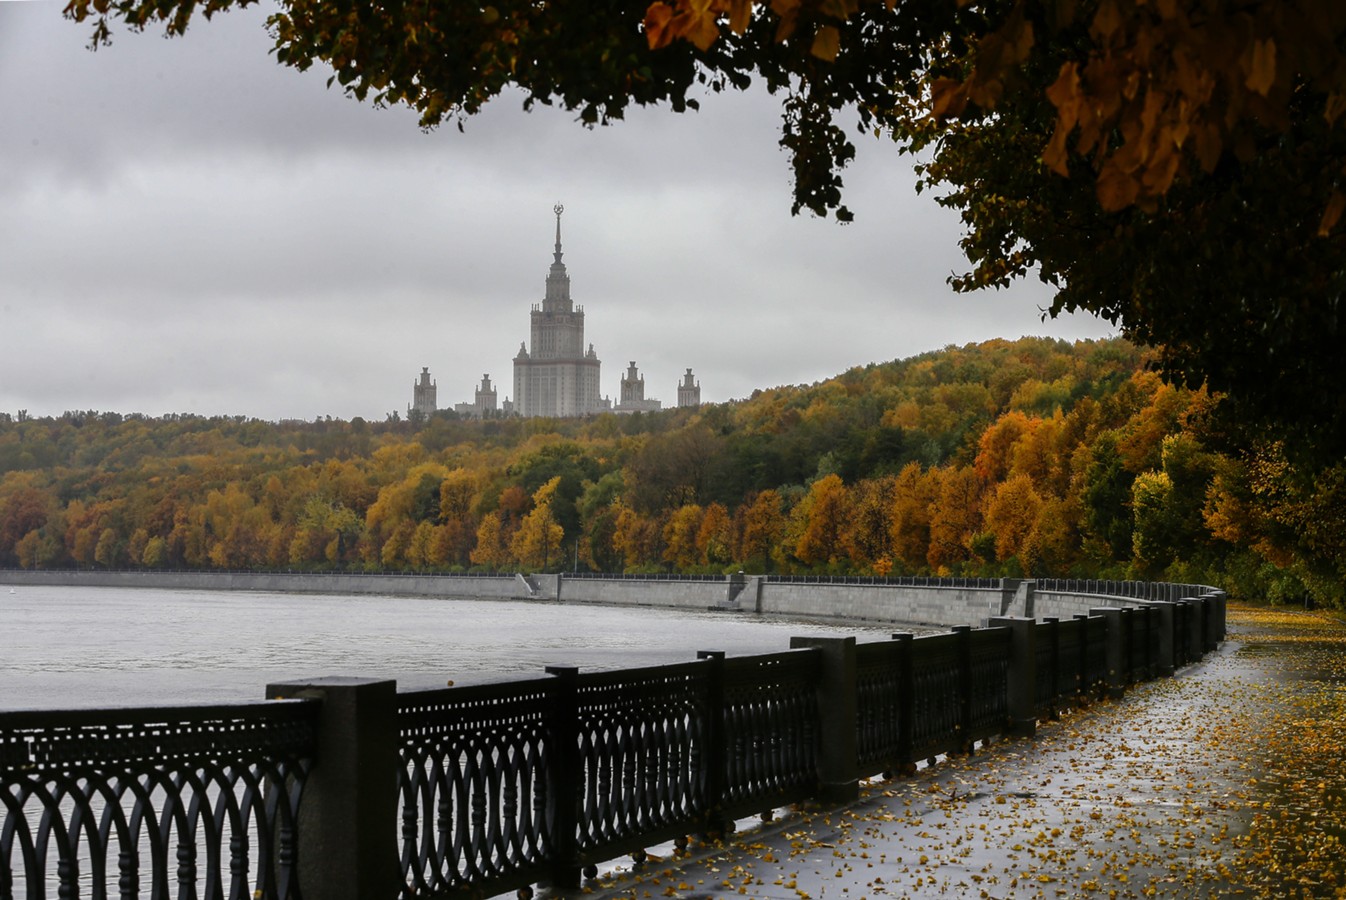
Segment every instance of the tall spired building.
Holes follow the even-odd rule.
[[[553,262],[546,280],[546,294],[542,304],[532,305],[530,347],[522,344],[514,360],[514,410],[524,417],[568,417],[597,413],[600,408],[599,382],[600,363],[591,344],[585,350],[583,306],[573,306],[570,294],[570,279],[563,264],[560,224],[563,207],[559,203],[553,208],[557,219]]]

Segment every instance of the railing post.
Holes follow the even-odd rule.
[[[817,691],[820,741],[818,760],[819,800],[825,803],[845,803],[858,799],[857,687],[855,638],[803,637],[791,637],[790,648],[817,648],[821,653]]]
[[[988,627],[1004,627],[1009,629],[1011,634],[1011,653],[1008,674],[1007,699],[1010,735],[1018,737],[1032,737],[1036,734],[1037,714],[1036,707],[1037,685],[1037,623],[1032,618],[996,617],[989,620]]]
[[[1204,632],[1204,647],[1207,652],[1217,649],[1222,636],[1222,621],[1220,613],[1220,602],[1219,595],[1214,592],[1206,592],[1201,598],[1206,614],[1204,618],[1205,625]]]
[[[558,679],[558,689],[552,711],[550,734],[554,742],[548,774],[548,815],[555,850],[550,883],[560,888],[578,888],[581,884],[581,869],[579,861],[578,824],[580,796],[578,734],[578,706],[577,685],[579,668],[571,666],[549,665],[544,670]]]
[[[307,897],[341,900],[396,896],[401,882],[397,840],[398,768],[399,764],[396,681],[329,677],[300,682],[267,685],[266,695],[271,698],[315,698],[323,702],[318,721],[316,763],[308,777],[299,808],[298,843],[298,868],[301,893]]]
[[[1134,681],[1132,674],[1136,667],[1136,650],[1134,636],[1134,607],[1121,607],[1120,616],[1122,675],[1123,685],[1129,685]]]
[[[708,667],[705,739],[697,762],[704,787],[704,808],[702,812],[702,833],[722,832],[727,749],[724,745],[724,665],[725,653],[721,651],[700,651],[697,655],[698,659],[705,660]]]
[[[1205,654],[1204,614],[1203,603],[1200,599],[1192,597],[1184,598],[1184,602],[1189,605],[1188,629],[1188,642],[1190,662],[1198,662]]]
[[[1176,625],[1175,604],[1168,601],[1157,601],[1151,609],[1151,615],[1157,617],[1158,640],[1157,649],[1157,675],[1165,677],[1173,676],[1176,668],[1175,659],[1175,631]]]
[[[1219,640],[1224,640],[1227,635],[1227,608],[1228,594],[1224,591],[1217,591],[1218,603],[1218,629],[1217,634]]]
[[[898,679],[897,691],[898,721],[897,754],[900,774],[911,775],[916,771],[913,755],[914,684],[913,647],[914,634],[910,633],[894,633],[891,637],[896,644]]]
[[[1103,618],[1106,624],[1105,641],[1105,684],[1110,697],[1119,698],[1124,695],[1126,680],[1126,660],[1124,656],[1123,630],[1127,624],[1123,620],[1123,609],[1114,607],[1097,607],[1090,610],[1090,615]]]

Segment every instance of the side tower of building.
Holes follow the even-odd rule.
[[[428,367],[423,367],[418,381],[413,383],[413,403],[408,409],[408,415],[415,413],[428,417],[437,411],[437,385],[430,378]]]
[[[476,389],[474,405],[476,417],[485,418],[488,413],[494,414],[497,410],[497,391],[491,384],[489,374],[483,374],[481,385]]]
[[[461,417],[482,419],[497,412],[497,391],[491,384],[489,374],[484,374],[481,383],[476,389],[473,401],[456,403],[453,408]],[[507,408],[510,402],[506,400]]]
[[[701,405],[700,381],[693,383],[693,373],[691,368],[687,368],[682,382],[677,387],[677,404],[678,408],[697,407]]]
[[[646,399],[644,394],[645,386],[645,379],[639,375],[635,362],[631,360],[626,374],[621,380],[619,402],[612,410],[618,413],[630,413],[638,411],[652,412],[660,410],[662,406],[661,401],[654,399]]]
[[[563,417],[588,415],[597,412],[600,406],[599,385],[600,363],[592,346],[584,347],[584,307],[573,305],[570,293],[570,279],[563,264],[560,223],[563,207],[558,203],[554,208],[556,219],[556,236],[553,262],[546,280],[546,293],[542,303],[533,305],[531,312],[530,343],[522,344],[514,360],[514,410],[525,417]]]

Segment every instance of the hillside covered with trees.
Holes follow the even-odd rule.
[[[1075,343],[1027,338],[956,347],[850,371],[819,384],[759,390],[750,399],[689,410],[572,420],[461,420],[442,414],[425,421],[270,423],[251,419],[71,412],[57,418],[0,415],[0,566],[31,568],[201,568],[383,571],[561,570],[1062,576],[1161,579],[1219,584],[1236,595],[1346,605],[1346,466],[1290,459],[1278,443],[1231,433],[1207,393],[1166,385],[1148,366],[1145,352],[1121,339]]]

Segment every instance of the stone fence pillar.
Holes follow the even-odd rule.
[[[1038,625],[1034,619],[1026,618],[997,617],[989,620],[988,628],[1004,627],[1009,629],[1011,634],[1011,653],[1008,673],[1007,702],[1010,721],[1010,735],[1022,737],[1032,737],[1036,734],[1037,714],[1037,651]],[[1052,673],[1040,673],[1044,676]]]
[[[826,803],[846,803],[858,798],[857,701],[857,680],[855,638],[791,637],[790,648],[818,648],[821,652],[820,673],[818,692],[820,741],[818,751],[819,800]]]
[[[317,759],[305,785],[299,812],[298,865],[302,896],[332,900],[356,900],[373,897],[396,897],[401,885],[397,838],[398,770],[399,766],[396,681],[327,676],[309,681],[267,685],[266,697],[319,699],[323,704],[318,718]]]

